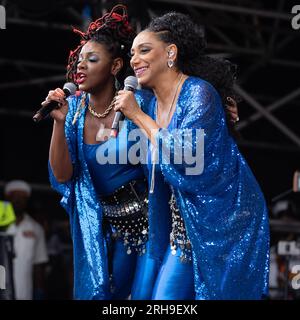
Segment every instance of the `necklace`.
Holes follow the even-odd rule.
[[[106,117],[114,106],[116,95],[115,95],[112,100],[110,104],[103,113],[98,113],[94,110],[93,106],[89,103],[88,108],[89,112],[95,117],[99,118],[103,118]]]
[[[158,153],[157,150],[157,146],[153,146],[153,147],[151,150],[151,159],[152,165],[151,176],[150,187],[149,192],[152,193],[154,192],[155,180],[155,165],[157,162]],[[168,114],[167,119],[169,119],[170,113],[172,109],[178,90],[180,84],[183,76],[183,73],[181,73],[180,77],[176,86],[176,87],[172,101],[172,102],[168,111]],[[158,125],[158,102],[156,102],[155,115],[156,121]]]
[[[175,92],[174,93],[172,101],[168,111],[167,119],[169,120],[170,113],[174,104],[175,100],[178,90],[180,84],[183,76],[183,73],[181,73],[180,77],[176,86]],[[158,101],[156,104],[156,120],[158,120]]]

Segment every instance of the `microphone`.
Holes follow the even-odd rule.
[[[56,101],[51,101],[46,105],[42,106],[36,113],[33,117],[33,121],[37,123],[47,117],[51,112],[52,111],[58,107],[58,102]],[[76,86],[74,83],[68,82],[64,84],[63,88],[66,98],[71,95],[74,95],[76,91]]]
[[[118,134],[119,130],[119,122],[124,120],[125,118],[124,114],[122,112],[118,111],[115,114],[115,116],[112,125],[111,132],[110,136],[116,138]],[[130,91],[134,92],[136,89],[138,85],[138,82],[136,77],[132,76],[128,76],[124,81],[124,89],[122,90]]]

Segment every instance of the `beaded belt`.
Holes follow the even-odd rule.
[[[175,197],[173,192],[169,203],[172,215],[172,230],[170,234],[170,242],[172,254],[176,256],[177,248],[181,248],[180,260],[183,262],[187,262],[192,261],[192,256],[191,245],[190,241],[187,236],[183,218],[181,216],[179,210],[177,206]]]
[[[119,238],[123,238],[123,243],[126,248],[127,254],[131,254],[133,250],[139,254],[145,253],[145,249],[148,238],[148,194],[146,182],[144,180],[140,181],[135,180],[117,190],[111,195],[101,198],[102,206],[105,220],[110,224],[112,231],[112,236],[114,239]]]
[[[146,179],[142,179],[138,180],[133,180],[131,181],[127,184],[117,189],[114,193],[109,195],[101,196],[100,197],[102,204],[109,205],[114,205],[126,202],[130,199],[133,200],[139,200],[140,198],[140,194],[144,193],[147,189],[147,183]]]

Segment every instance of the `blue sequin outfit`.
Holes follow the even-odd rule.
[[[49,168],[50,182],[55,189],[62,194],[61,205],[65,208],[69,215],[73,243],[74,261],[74,297],[77,299],[111,299],[111,290],[110,286],[108,264],[108,243],[103,228],[103,213],[99,195],[93,183],[86,159],[88,151],[84,149],[83,135],[85,114],[87,109],[88,100],[81,110],[80,108],[81,98],[73,96],[68,98],[69,106],[69,110],[66,118],[65,129],[66,138],[73,166],[73,176],[71,180],[65,183],[58,183],[54,176],[50,164]],[[118,180],[114,178],[114,187],[117,188],[126,180],[140,176],[142,171],[140,166],[135,166],[134,172],[129,170],[125,171],[128,173]],[[136,96],[137,100],[142,107],[152,95],[146,91],[137,91]],[[135,127],[132,122],[128,121],[127,130],[131,130]],[[80,110],[75,124],[72,123],[77,110]],[[112,192],[108,183],[103,193]],[[114,177],[112,164],[110,173]],[[125,254],[121,253],[120,260],[124,258]],[[119,174],[120,167],[115,167]],[[120,246],[117,242],[116,247]]]
[[[182,87],[171,123],[168,129],[161,129],[157,135],[157,143],[163,146],[162,150],[172,150],[170,159],[174,159],[174,150],[182,143],[179,139],[178,130],[182,135],[189,130],[194,138],[185,146],[196,152],[197,147],[196,129],[204,129],[204,143],[203,154],[198,155],[198,159],[203,159],[203,173],[195,175],[186,175],[186,169],[194,166],[183,161],[168,163],[168,152],[161,151],[159,165],[165,180],[154,178],[154,191],[149,197],[149,221],[150,235],[159,239],[163,236],[159,224],[163,210],[167,210],[167,202],[170,198],[170,190],[162,185],[166,183],[172,186],[180,213],[184,220],[187,234],[192,246],[194,282],[196,299],[259,299],[268,294],[269,252],[269,233],[268,214],[264,197],[256,180],[234,141],[228,132],[222,103],[219,95],[211,85],[200,78],[188,77]],[[150,101],[148,113],[155,120],[155,114],[156,97]],[[147,164],[149,180],[153,179],[151,165]],[[151,245],[155,250],[159,245],[159,241]],[[178,129],[175,135],[174,128]]]

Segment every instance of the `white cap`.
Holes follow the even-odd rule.
[[[13,180],[9,182],[5,185],[4,192],[6,194],[8,194],[13,191],[23,191],[27,193],[29,197],[31,194],[31,189],[30,185],[26,182],[22,180]]]
[[[274,215],[277,216],[279,213],[280,212],[288,210],[289,206],[289,202],[286,200],[282,200],[275,203],[275,204],[272,209]]]

